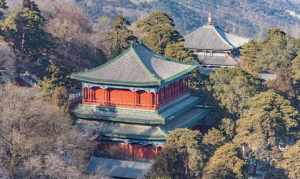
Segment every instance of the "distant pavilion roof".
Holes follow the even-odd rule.
[[[93,69],[83,72],[70,75],[72,79],[88,82],[100,84],[106,84],[126,86],[159,86],[165,83],[168,83],[186,75],[196,68],[198,66],[183,64],[167,60],[166,57],[164,57],[155,53],[143,44],[137,42],[129,46],[131,47],[122,53],[122,54],[103,65]]]
[[[224,32],[221,28],[212,24],[210,24],[201,27],[189,34],[185,36],[185,46],[186,48],[202,50],[208,50],[225,51],[234,49],[238,48],[249,41],[249,39],[235,35]]]

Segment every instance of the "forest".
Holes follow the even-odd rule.
[[[197,57],[189,50],[185,48],[183,35],[176,29],[176,22],[167,13],[159,11],[151,12],[141,19],[133,22],[122,16],[116,16],[112,22],[102,23],[95,26],[81,9],[73,4],[57,4],[47,11],[42,10],[33,0],[24,0],[21,5],[9,11],[6,0],[0,0],[0,170],[0,178],[102,178],[107,178],[100,171],[95,175],[87,174],[86,169],[90,156],[97,150],[97,143],[89,136],[84,136],[74,123],[74,119],[70,112],[72,105],[68,97],[80,86],[69,78],[69,74],[102,65],[128,48],[133,40],[141,41],[157,53],[179,62],[190,64],[197,62]],[[280,29],[268,29],[264,38],[251,41],[242,47],[240,67],[234,68],[220,68],[206,77],[195,72],[190,84],[194,93],[205,97],[204,103],[215,108],[214,113],[210,117],[219,121],[211,128],[204,131],[196,131],[188,129],[177,129],[168,135],[165,146],[155,161],[147,177],[177,179],[188,178],[216,179],[240,179],[250,177],[254,169],[265,178],[300,179],[300,128],[299,124],[300,98],[300,39],[292,37]],[[259,78],[259,74],[268,72],[276,76],[274,80],[265,81]],[[34,81],[33,85],[21,76],[25,74]]]

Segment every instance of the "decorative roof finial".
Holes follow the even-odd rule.
[[[208,17],[208,25],[213,25],[212,19],[212,15],[211,12],[209,12]]]

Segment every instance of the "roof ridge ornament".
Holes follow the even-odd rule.
[[[208,25],[213,25],[212,17],[212,13],[210,12],[209,11],[208,18]]]

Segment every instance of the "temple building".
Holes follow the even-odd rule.
[[[139,42],[135,42],[129,48],[116,58],[109,61],[105,64],[96,68],[83,72],[72,74],[71,78],[82,83],[82,99],[80,103],[73,112],[77,119],[77,125],[83,128],[91,128],[97,131],[100,151],[100,153],[109,158],[116,158],[120,160],[132,161],[149,160],[153,159],[158,153],[164,145],[166,136],[169,132],[177,128],[193,128],[198,126],[205,118],[209,111],[199,106],[200,99],[192,95],[189,88],[189,79],[192,71],[198,68],[194,65],[188,65],[170,61],[164,57],[155,53],[143,44]]]
[[[234,67],[239,65],[240,47],[246,43],[250,40],[247,38],[238,36],[233,34],[227,33],[222,29],[215,25],[212,21],[211,15],[209,15],[208,20],[208,24],[201,27],[197,29],[189,34],[185,36],[185,47],[194,51],[194,52],[198,57],[200,65],[203,69],[212,69],[224,67]]]

